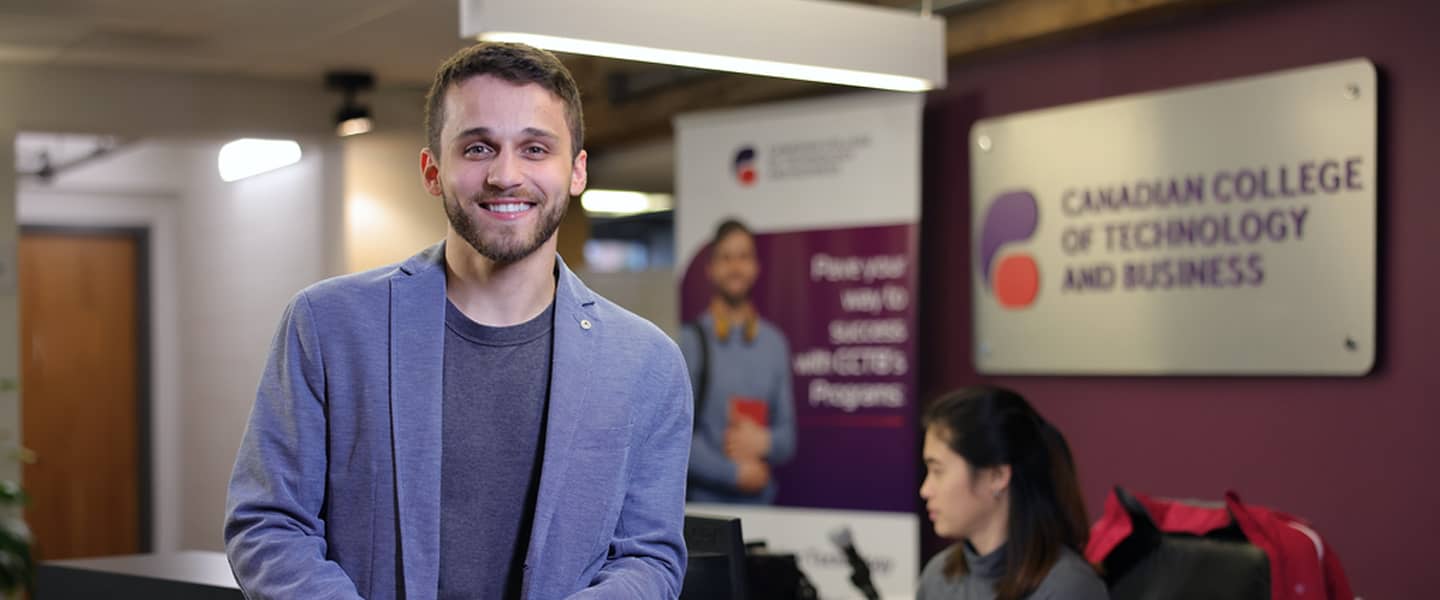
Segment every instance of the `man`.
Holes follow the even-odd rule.
[[[680,590],[686,557],[682,535],[685,472],[691,426],[691,394],[680,352],[658,328],[589,291],[556,256],[556,230],[569,200],[587,184],[581,110],[574,80],[553,55],[521,45],[485,43],[463,50],[439,68],[427,101],[428,145],[419,156],[425,190],[442,200],[450,224],[443,242],[398,265],[321,282],[299,293],[285,311],[229,485],[226,548],[237,580],[250,598],[675,598]]]
[[[680,343],[696,391],[696,421],[690,460],[688,500],[698,502],[772,504],[777,490],[770,469],[790,460],[795,450],[794,410],[788,345],[781,331],[757,314],[749,297],[759,272],[754,236],[743,223],[729,219],[719,225],[709,246],[710,254],[706,272],[714,293],[709,309],[682,331]]]

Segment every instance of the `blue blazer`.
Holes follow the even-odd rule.
[[[274,341],[229,486],[225,534],[227,553],[238,583],[249,598],[320,599],[328,598],[427,599],[437,596],[440,537],[441,413],[446,274],[442,242],[401,264],[320,282],[299,293],[288,306]],[[684,493],[692,424],[691,384],[676,345],[655,326],[591,292],[558,258],[551,392],[540,485],[522,583],[525,598],[677,598],[687,561],[683,537]]]

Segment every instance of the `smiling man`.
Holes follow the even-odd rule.
[[[225,532],[227,551],[237,580],[250,598],[673,598],[679,595],[686,557],[682,536],[684,491],[691,430],[692,391],[679,349],[653,325],[589,291],[556,255],[556,231],[571,197],[583,191],[587,180],[580,98],[572,77],[553,55],[523,45],[483,43],[459,52],[438,70],[427,101],[427,146],[419,153],[423,186],[442,202],[450,224],[444,241],[397,265],[321,282],[297,294],[282,319],[231,479]]]

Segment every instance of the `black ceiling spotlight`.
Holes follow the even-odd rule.
[[[325,79],[327,89],[338,90],[344,94],[343,101],[335,116],[336,133],[340,136],[350,136],[368,132],[374,127],[369,108],[357,102],[355,97],[359,92],[374,89],[374,78],[371,73],[358,71],[332,71],[327,73]]]

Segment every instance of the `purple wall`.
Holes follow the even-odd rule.
[[[921,281],[921,391],[926,399],[951,387],[984,381],[1014,387],[1064,430],[1076,452],[1091,515],[1098,515],[1104,495],[1114,483],[1166,496],[1216,498],[1233,488],[1247,501],[1272,506],[1310,520],[1342,556],[1356,593],[1370,599],[1429,597],[1436,577],[1433,545],[1440,540],[1440,483],[1433,474],[1440,465],[1440,411],[1431,388],[1440,384],[1440,277],[1440,167],[1440,67],[1440,4],[1425,0],[1269,2],[1224,7],[1177,22],[1053,42],[951,69],[949,88],[931,96],[926,114]],[[1352,58],[1370,57],[1381,72],[1379,348],[1375,372],[1364,378],[1176,378],[978,377],[970,353],[969,158],[965,142],[970,125],[979,118]]]

